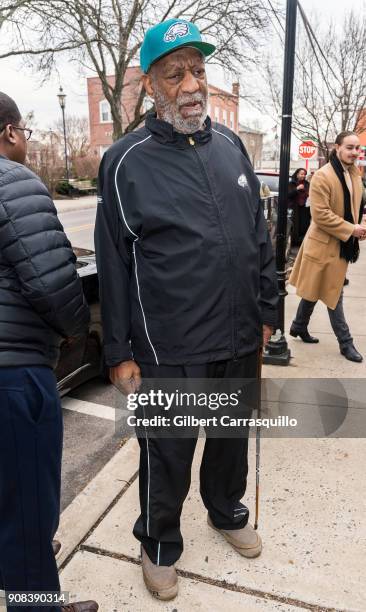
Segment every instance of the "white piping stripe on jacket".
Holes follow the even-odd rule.
[[[236,146],[233,140],[232,140],[225,134],[213,128],[212,127],[212,131],[224,137],[235,146]]]
[[[158,546],[157,561],[157,566],[161,565],[160,564],[160,540]]]
[[[151,136],[151,135],[144,139],[133,144],[123,155],[120,160],[117,166],[115,174],[115,186],[118,199],[123,219],[125,224],[127,228],[130,232],[135,238],[138,238],[137,234],[134,233],[131,229],[127,223],[124,213],[119,193],[117,181],[117,175],[121,164],[129,152],[135,147],[145,142],[152,137]]]
[[[147,535],[150,536],[149,528],[150,526],[149,516],[150,494],[150,464],[149,449],[149,445],[146,425],[145,427],[145,431],[146,445],[147,452],[148,474],[148,478],[147,499],[147,514],[146,523]],[[143,414],[145,420],[145,409],[143,406]]]
[[[142,304],[140,293],[140,288],[138,279],[137,264],[135,248],[135,243],[137,242],[138,238],[134,241],[133,246],[133,251],[135,266],[135,274],[138,292],[138,296],[142,313],[146,335],[150,344],[152,351],[153,351],[157,366],[159,363],[156,352],[150,338],[147,327],[145,315],[144,310]]]
[[[138,292],[138,296],[143,318],[146,335],[147,337],[155,358],[156,364],[159,365],[159,363],[155,349],[152,343],[148,332],[145,314],[144,311],[141,299],[140,287],[138,278],[137,265],[135,246],[135,242],[140,238],[129,226],[126,220],[120,196],[118,188],[117,177],[118,171],[121,164],[127,155],[132,149],[138,145],[142,144],[151,138],[151,134],[149,136],[133,145],[124,153],[119,162],[116,169],[115,176],[115,186],[120,208],[123,220],[129,232],[134,236],[133,251],[135,267],[135,274]]]

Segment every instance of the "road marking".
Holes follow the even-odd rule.
[[[96,224],[92,223],[91,224],[87,224],[70,228],[71,229],[64,228],[66,234],[77,232],[93,227]]]
[[[131,414],[122,408],[115,408],[108,406],[69,397],[64,397],[62,400],[62,406],[64,409],[74,411],[79,413],[97,417],[112,421],[120,420],[122,416],[125,412]]]

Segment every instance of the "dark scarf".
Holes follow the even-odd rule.
[[[354,222],[351,205],[351,197],[344,175],[344,169],[339,159],[335,154],[330,159],[330,163],[342,185],[344,197],[344,220],[354,224]],[[359,240],[352,236],[345,242],[340,240],[340,257],[344,259],[348,262],[355,263],[359,256]],[[358,222],[359,224],[362,219],[362,201],[361,203]]]

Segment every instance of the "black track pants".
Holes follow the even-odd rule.
[[[143,545],[152,562],[159,565],[171,565],[178,560],[183,550],[183,541],[180,529],[180,518],[184,501],[189,491],[191,480],[191,468],[197,437],[189,438],[158,438],[146,436],[139,438],[140,454],[139,488],[141,513],[134,527],[134,535]],[[248,467],[247,459],[248,439],[245,434],[241,437],[227,439],[217,438],[206,438],[200,473],[200,493],[212,521],[216,527],[226,529],[241,529],[248,523],[249,511],[240,501],[246,490]],[[140,364],[143,378],[157,379],[210,378],[256,378],[258,365],[258,352],[233,360],[193,366],[160,366]]]

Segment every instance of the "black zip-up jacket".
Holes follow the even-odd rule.
[[[235,134],[225,127],[206,120],[205,129],[189,136],[176,132],[170,124],[148,115],[145,126],[116,142],[104,155],[99,172],[99,191],[95,239],[104,335],[106,364],[112,366],[133,358],[139,363],[178,365],[198,364],[234,358],[255,351],[262,342],[262,324],[276,325],[277,288],[272,249],[259,194],[259,184],[242,143]]]
[[[0,367],[42,365],[53,367],[57,364],[61,337],[75,336],[86,331],[89,319],[89,310],[83,295],[81,282],[74,267],[76,259],[58,218],[54,204],[46,188],[37,176],[23,166],[0,155]]]

